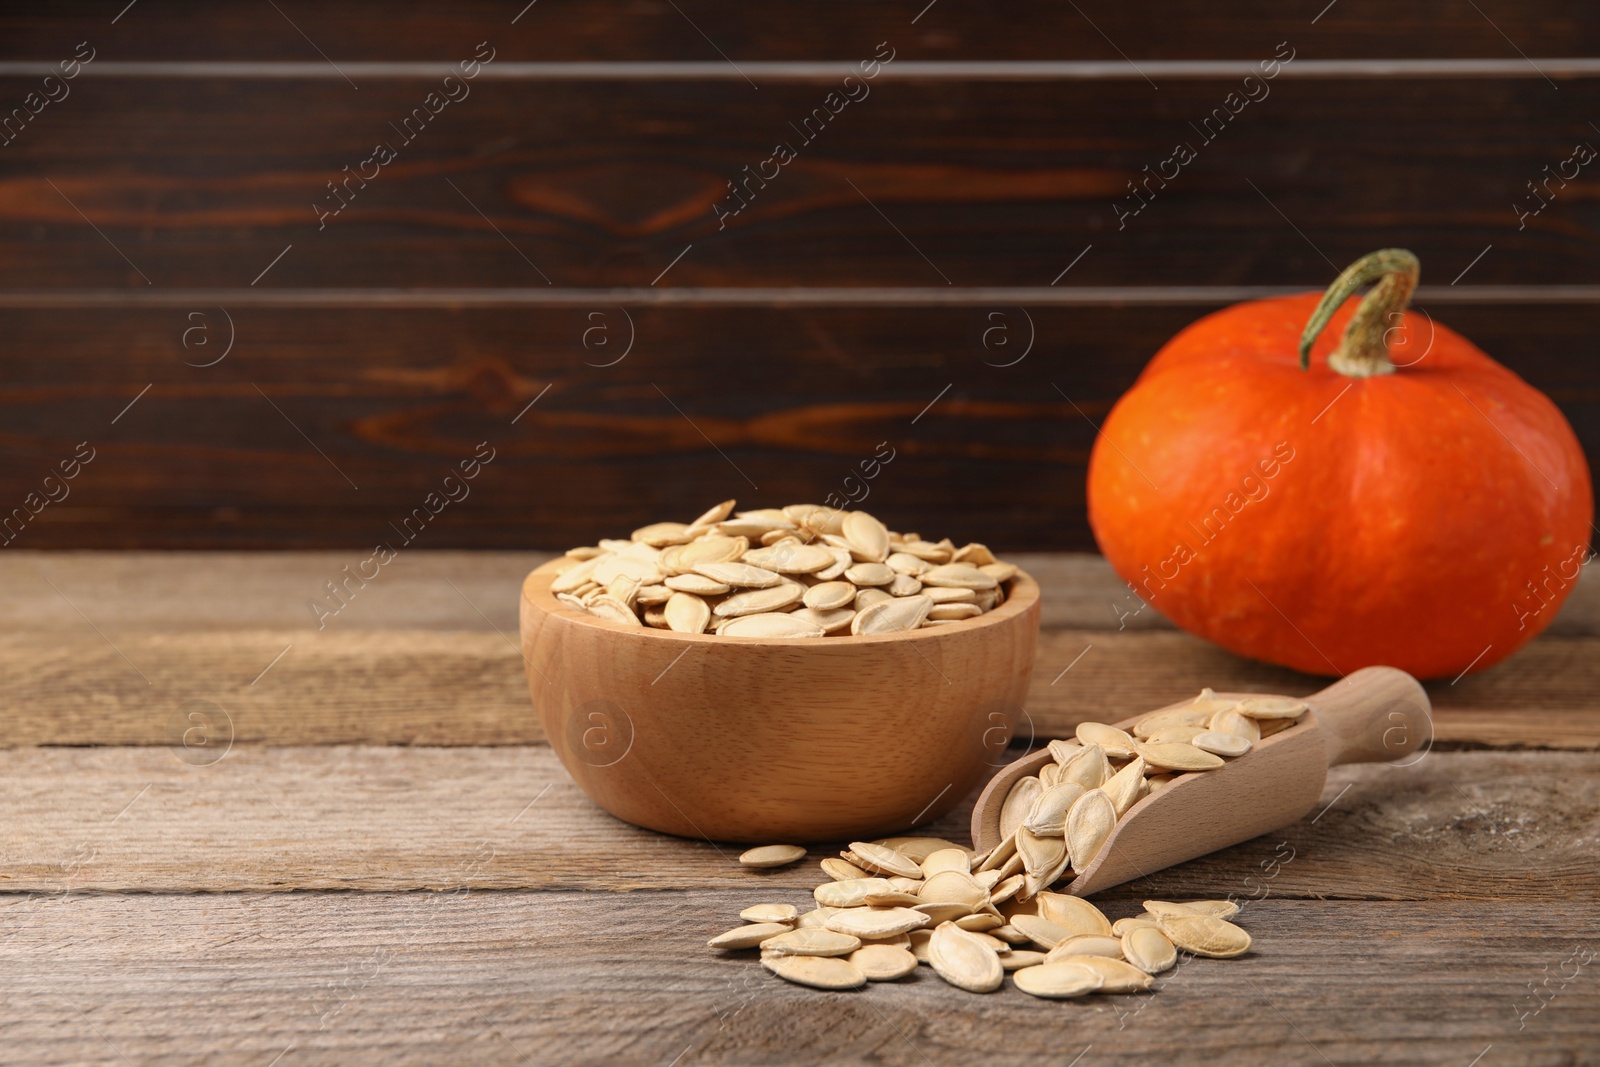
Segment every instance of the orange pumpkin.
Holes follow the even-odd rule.
[[[1150,605],[1181,627],[1240,654],[1316,674],[1340,674],[1381,663],[1424,677],[1451,677],[1501,661],[1550,623],[1589,556],[1593,503],[1586,459],[1568,422],[1548,398],[1423,312],[1405,310],[1420,271],[1412,253],[1393,248],[1366,256],[1341,274],[1325,295],[1308,294],[1238,304],[1197,321],[1166,344],[1108,416],[1090,457],[1088,513],[1099,546],[1131,590],[1128,612]],[[1338,347],[1322,328],[1349,325]],[[1353,293],[1376,281],[1359,305]]]

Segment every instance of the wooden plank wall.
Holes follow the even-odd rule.
[[[18,548],[368,546],[488,440],[494,462],[426,531],[428,547],[560,548],[737,495],[754,504],[825,498],[883,440],[897,450],[867,505],[895,524],[1026,551],[1093,547],[1082,507],[1084,466],[1098,421],[1164,339],[1201,314],[1248,295],[1325,285],[1337,268],[1376,246],[1406,244],[1425,264],[1420,303],[1553,396],[1594,456],[1600,448],[1600,374],[1591,339],[1600,323],[1599,204],[1590,172],[1554,189],[1537,215],[1530,188],[1600,135],[1600,13],[1576,3],[1338,1],[974,6],[954,1],[770,6],[715,2],[469,3],[399,13],[378,2],[217,6],[166,0],[8,8],[0,17],[0,118],[41,90],[60,98],[13,120],[0,151],[0,506],[9,511],[84,440],[96,458],[13,542]],[[861,60],[894,56],[806,141],[795,130]],[[1132,218],[1127,186],[1185,141],[1198,157]],[[1196,130],[1257,62],[1293,55],[1224,128]],[[398,130],[456,62],[494,57],[420,128]],[[762,164],[784,140],[798,153],[732,217],[727,184]],[[382,141],[397,152],[370,180],[328,190]],[[61,62],[92,55],[69,82],[43,80]]]

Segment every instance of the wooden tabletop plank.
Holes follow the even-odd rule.
[[[498,632],[233,630],[98,634],[80,623],[82,631],[0,632],[0,670],[7,682],[0,699],[0,745],[166,744],[196,707],[236,740],[294,744],[344,743],[466,745],[538,743],[544,739],[533,710],[515,628]],[[1191,696],[1205,683],[1217,689],[1305,694],[1327,685],[1326,680],[1242,659],[1187,634],[1153,629],[1123,632],[1055,630],[1042,633],[1018,741],[1069,735],[1083,719],[1113,721]],[[1593,693],[1600,638],[1540,638],[1507,663],[1455,683],[1431,683],[1437,741],[1444,745],[1600,749],[1600,704]]]
[[[340,633],[355,630],[516,630],[519,588],[526,573],[552,557],[552,552],[415,550],[401,553],[320,627],[305,601],[327,594],[323,583],[344,578],[341,569],[364,561],[366,551],[43,551],[12,549],[0,554],[0,630],[91,632],[84,617],[106,632],[212,631],[233,629]],[[1042,628],[1112,631],[1174,629],[1154,605],[1141,609],[1101,555],[1088,553],[1012,553],[995,544],[995,550],[1027,571],[1041,585]],[[1546,633],[1552,636],[1600,636],[1600,579],[1585,570]]]
[[[1235,960],[1186,960],[1146,994],[1052,1002],[1029,998],[1010,986],[986,997],[959,992],[922,967],[908,979],[831,995],[790,985],[765,973],[750,953],[714,954],[703,941],[734,923],[738,908],[768,895],[756,889],[724,889],[603,896],[577,892],[0,897],[0,986],[6,993],[6,1053],[35,1064],[344,1063],[640,1064],[867,1063],[913,1067],[947,1063],[1216,1064],[1516,1064],[1544,1067],[1587,1061],[1600,1020],[1591,960],[1599,949],[1592,902],[1472,902],[1441,909],[1428,903],[1299,901],[1270,897],[1248,904],[1239,920],[1255,937],[1252,953]]]
[[[543,740],[526,687],[515,617],[520,580],[543,553],[405,553],[319,629],[304,602],[354,557],[338,553],[30,553],[0,555],[0,671],[8,682],[0,697],[0,745],[166,744],[175,721],[181,734],[196,701],[237,740],[293,744],[349,743],[467,745],[536,743]],[[1312,693],[1326,681],[1243,659],[1174,629],[1151,606],[1119,620],[1115,607],[1138,608],[1101,557],[1065,554],[1016,556],[1041,581],[1045,619],[1020,738],[1062,736],[1084,718],[1116,719],[1183,698],[1201,686],[1285,693]],[[1455,681],[1430,684],[1441,744],[1590,749],[1600,747],[1600,710],[1593,679],[1600,634],[1600,583],[1586,577],[1548,633],[1502,665]]]
[[[212,765],[190,765],[165,748],[32,748],[0,752],[0,889],[32,893],[483,888],[666,889],[740,887],[806,894],[822,879],[814,862],[838,848],[813,847],[811,863],[757,875],[736,864],[737,848],[640,831],[603,813],[576,788],[548,747],[457,748],[344,746],[282,747],[240,745]],[[1321,811],[1284,830],[1107,893],[1110,899],[1252,893],[1268,883],[1274,896],[1409,899],[1600,899],[1600,877],[1587,842],[1600,832],[1600,754],[1582,753],[1433,752],[1412,767],[1352,766],[1331,771]],[[926,831],[966,843],[971,799]]]

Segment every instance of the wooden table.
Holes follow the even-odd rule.
[[[984,998],[955,991],[928,973],[850,994],[820,994],[767,977],[751,958],[720,957],[702,946],[749,902],[808,900],[816,863],[759,875],[738,867],[729,848],[642,832],[603,815],[573,785],[538,735],[515,643],[515,590],[537,554],[404,553],[319,632],[305,603],[360,554],[11,553],[0,556],[0,677],[4,678],[0,763],[0,1061],[38,1063],[774,1063],[1099,1063],[1552,1065],[1593,1062],[1600,1031],[1600,871],[1600,701],[1593,693],[1600,633],[1600,585],[1585,579],[1552,630],[1504,666],[1432,687],[1439,745],[1415,766],[1336,769],[1319,814],[1285,830],[1105,894],[1098,902],[1113,917],[1134,912],[1143,897],[1237,896],[1257,947],[1241,961],[1188,961],[1145,995],[1052,1003],[1007,990]],[[1309,692],[1317,681],[1237,659],[1172,630],[1147,610],[1116,629],[1121,587],[1096,557],[1022,558],[1045,586],[1046,617],[1029,709],[1039,738],[1179,698],[1201,686]],[[930,830],[965,839],[966,806]]]

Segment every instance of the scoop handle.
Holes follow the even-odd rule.
[[[1307,699],[1315,711],[1325,739],[1329,767],[1361,762],[1388,762],[1401,759],[1432,744],[1433,736],[1430,701],[1421,684],[1408,673],[1394,668],[1378,666],[1357,670]]]

